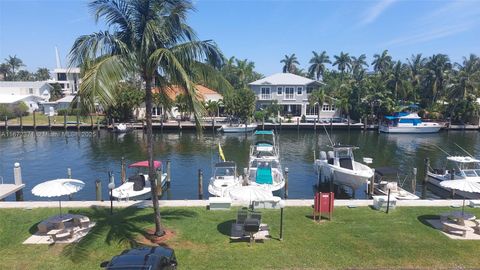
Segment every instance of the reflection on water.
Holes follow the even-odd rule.
[[[120,161],[122,156],[126,158],[127,163],[146,159],[146,138],[141,131],[125,134],[112,134],[101,130],[100,134],[85,132],[71,132],[31,133],[24,133],[19,136],[0,136],[0,175],[8,182],[13,182],[13,162],[21,162],[23,177],[26,184],[25,196],[27,200],[38,199],[29,192],[33,186],[40,182],[51,179],[65,177],[68,168],[72,168],[73,176],[86,182],[86,188],[75,195],[76,199],[91,200],[95,198],[94,183],[97,178],[103,180],[103,196],[107,199],[107,172],[113,170],[118,186],[120,173]],[[417,193],[421,190],[420,186],[424,171],[424,158],[429,157],[433,167],[444,167],[446,154],[437,147],[452,155],[465,154],[454,144],[456,143],[474,155],[480,154],[478,132],[453,131],[434,134],[381,134],[371,131],[333,131],[330,136],[334,142],[359,146],[355,153],[356,160],[361,161],[364,156],[373,158],[372,167],[389,166],[397,167],[406,173],[411,172],[414,167],[418,168],[418,181]],[[172,163],[172,188],[163,196],[167,199],[197,199],[197,178],[198,168],[204,171],[204,193],[207,197],[207,187],[214,163],[218,161],[218,143],[222,144],[226,159],[237,162],[240,173],[248,163],[249,146],[252,142],[252,138],[243,134],[214,134],[210,131],[205,131],[203,135],[185,132],[154,133],[154,150],[156,159],[163,161],[170,159]],[[282,166],[289,169],[289,198],[312,198],[316,178],[313,168],[314,151],[328,150],[329,140],[324,132],[304,131],[280,131],[279,138]],[[335,187],[337,194],[341,197],[352,195],[349,188]],[[366,197],[364,192],[356,190],[356,198]],[[406,188],[410,187],[410,183],[406,182]]]

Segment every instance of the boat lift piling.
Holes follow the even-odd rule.
[[[284,194],[284,198],[287,199],[288,197],[288,174],[289,170],[287,166],[285,169],[285,174],[284,172],[285,178]]]
[[[430,162],[429,158],[425,158],[424,163],[425,161],[424,172],[424,176],[422,186],[422,199],[425,199],[426,197],[426,188],[428,181],[428,173],[430,166]]]
[[[5,116],[5,130],[8,134],[8,118],[9,117]]]
[[[123,156],[121,159],[121,182],[122,184],[126,182],[126,168],[125,159]]]
[[[22,177],[20,163],[19,164],[18,162],[14,164],[14,182],[16,186],[24,186]],[[19,189],[19,190],[15,192],[16,201],[23,201],[24,199],[23,193],[23,189]]]
[[[36,112],[34,109],[33,114],[33,126],[35,132],[36,130]]]
[[[96,199],[98,201],[103,201],[102,196],[102,184],[100,179],[97,179],[95,182]]]
[[[23,133],[23,117],[24,116],[20,115],[20,128]]]
[[[167,189],[170,188],[171,180],[171,160],[169,159],[167,159],[166,164],[166,174],[167,172],[166,181],[166,185]]]
[[[413,175],[412,179],[411,184],[412,193],[415,194],[416,190],[417,174],[417,168],[413,168]]]
[[[198,195],[199,199],[203,199],[203,173],[202,169],[198,169]]]

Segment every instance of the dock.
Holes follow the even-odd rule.
[[[16,185],[14,184],[0,184],[0,200],[2,200],[11,195],[21,190],[25,187],[25,184]]]

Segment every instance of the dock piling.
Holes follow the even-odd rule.
[[[126,168],[125,159],[123,156],[121,159],[121,180],[122,184],[126,182]]]
[[[284,194],[284,198],[287,199],[288,197],[288,174],[289,170],[287,166],[285,169],[285,179]]]
[[[8,132],[8,118],[9,117],[5,116],[5,131]]]
[[[391,191],[392,190],[388,189],[387,202],[387,207],[386,211],[387,215],[389,213],[390,201],[390,195]]]
[[[203,173],[202,169],[199,169],[198,172],[198,195],[199,199],[203,199]]]
[[[297,118],[297,131],[299,131],[299,125],[300,127],[299,123],[300,125],[300,120],[301,119]]]
[[[64,115],[64,128],[66,132],[67,129],[67,113],[65,110]]]
[[[368,188],[368,194],[371,199],[374,193],[374,185],[375,177],[375,173],[374,171],[372,178],[371,176]],[[373,169],[372,169],[373,171],[375,170]]]
[[[100,178],[99,180],[98,178],[95,182],[96,199],[98,201],[103,201],[102,198],[102,186]]]
[[[80,125],[79,116],[79,112],[77,112],[76,116],[77,128],[78,132],[80,129]]]
[[[167,175],[166,178],[166,182],[167,188],[169,188],[171,183],[171,160],[169,159],[167,159],[166,164],[166,171]]]
[[[23,181],[21,171],[20,163],[16,162],[14,165],[14,179],[15,185],[19,186],[23,184]],[[23,189],[21,189],[15,192],[16,201],[23,201],[24,199],[23,193]]]
[[[163,176],[162,171],[162,167],[160,166],[156,174],[156,178],[157,192],[157,196],[160,197],[161,197],[163,193],[162,176]]]
[[[34,109],[33,114],[33,125],[35,132],[36,130],[36,112]]]
[[[20,128],[23,133],[23,115],[20,115]]]
[[[48,126],[50,132],[51,130],[51,120],[50,115],[47,116],[48,120]]]
[[[417,173],[417,168],[413,168],[413,174],[411,186],[412,192],[413,193],[415,194],[416,190]]]
[[[425,161],[424,172],[424,176],[422,186],[422,199],[425,199],[426,197],[426,188],[428,181],[428,174],[430,166],[430,163],[429,158],[425,158],[424,163]]]

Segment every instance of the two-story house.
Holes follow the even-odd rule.
[[[308,97],[312,91],[319,88],[322,84],[321,82],[290,73],[277,73],[259,80],[249,83],[250,88],[255,92],[257,99],[257,109],[262,109],[269,105],[275,100],[277,101],[280,106],[280,115],[285,116],[300,117],[304,114],[307,119],[315,119],[318,115],[318,105],[310,106],[308,99]],[[338,116],[334,104],[324,103],[321,107],[321,118],[332,118]]]

